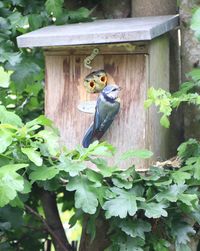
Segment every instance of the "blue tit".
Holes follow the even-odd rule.
[[[90,74],[85,77],[84,81],[84,85],[86,89],[87,92],[92,93],[98,93],[102,91],[107,84],[107,80],[108,78],[106,72],[103,70],[97,70],[99,71],[94,71],[90,73]]]
[[[113,84],[111,85],[107,85],[100,94],[97,100],[95,111],[94,120],[93,124],[90,126],[85,135],[82,142],[83,147],[87,148],[92,142],[92,141],[96,139],[99,140],[107,130],[110,126],[114,119],[117,113],[119,112],[120,104],[118,96],[119,92],[121,88],[118,86]]]

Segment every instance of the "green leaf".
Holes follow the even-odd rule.
[[[176,251],[192,251],[190,247],[188,245],[182,244],[176,244]]]
[[[4,18],[0,16],[0,23],[1,31],[2,31],[7,34],[10,34],[10,31],[9,31],[11,27],[11,26],[6,18]]]
[[[31,30],[35,30],[41,27],[42,27],[43,21],[43,19],[40,14],[33,14],[29,15],[28,19],[29,25],[31,28]]]
[[[198,180],[200,180],[200,157],[192,157],[188,159],[187,158],[186,164],[189,168],[190,166],[190,169],[194,171],[194,178]]]
[[[88,170],[87,168],[86,173],[88,179],[96,184],[96,187],[100,187],[102,183],[103,178],[101,174],[93,170],[89,169]]]
[[[183,222],[176,221],[175,223],[174,221],[172,228],[171,227],[172,235],[173,236],[174,236],[176,240],[176,243],[179,244],[187,244],[190,240],[189,234],[193,235],[195,234],[195,230],[189,225],[187,223]]]
[[[104,203],[103,208],[106,212],[106,214],[105,214],[107,219],[112,217],[113,216],[117,217],[118,216],[121,218],[125,218],[128,214],[132,216],[137,212],[137,200],[140,201],[144,201],[144,199],[140,197],[137,197],[134,190],[132,189],[128,191],[122,189],[116,188],[111,188],[110,190],[117,196],[114,198],[112,198]]]
[[[69,173],[70,176],[72,177],[76,176],[82,171],[86,169],[87,167],[84,162],[83,162],[76,160],[72,160],[65,158],[66,159],[62,159],[62,163],[59,165],[59,169]]]
[[[2,153],[6,150],[9,145],[11,145],[12,141],[13,141],[12,134],[10,131],[6,130],[0,130],[0,153]]]
[[[12,72],[11,71],[5,72],[7,71],[4,71],[3,67],[0,67],[0,87],[3,88],[8,88],[10,81],[10,76]]]
[[[49,180],[55,177],[59,172],[59,170],[57,166],[48,167],[44,166],[40,166],[42,167],[39,167],[30,174],[29,177],[32,181],[33,182],[38,181],[42,181]]]
[[[144,221],[140,219],[132,220],[128,219],[121,222],[119,226],[121,230],[127,234],[128,235],[132,237],[139,237],[145,240],[145,232],[150,232],[151,230],[151,225],[147,222]]]
[[[97,188],[96,191],[97,197],[98,195],[98,200],[101,206],[102,207],[105,201],[105,199],[107,196],[108,195],[108,191],[109,191],[107,186],[98,186],[100,185],[96,183],[95,186]]]
[[[60,149],[59,142],[58,134],[57,136],[53,131],[47,130],[43,130],[41,131],[37,134],[34,136],[37,137],[42,138],[44,140],[45,144],[43,142],[43,147],[46,147],[47,149],[47,150],[51,156],[56,156],[58,153]]]
[[[161,125],[166,128],[169,128],[170,124],[169,120],[167,116],[163,115],[160,120]]]
[[[109,156],[107,157],[112,156],[112,154],[110,151],[109,152],[107,147],[102,145],[99,145],[96,147],[95,148],[91,153],[93,155],[107,156]]]
[[[26,127],[29,128],[31,128],[36,125],[40,125],[44,126],[51,127],[53,122],[49,119],[43,115],[41,115],[35,119],[30,121],[26,123]]]
[[[84,7],[82,7],[74,11],[73,10],[69,11],[64,11],[61,16],[59,16],[56,20],[56,24],[58,25],[68,23],[75,23],[79,22],[92,21],[92,18],[90,18],[91,11],[88,9]]]
[[[195,80],[195,82],[200,80],[200,69],[196,68],[194,69],[186,75],[188,76],[186,77],[191,77],[194,82]],[[200,27],[199,30],[200,32]]]
[[[99,209],[95,214],[90,216],[87,222],[87,226],[86,231],[89,236],[90,234],[90,243],[92,243],[95,238],[96,234],[96,220],[99,214]]]
[[[132,158],[139,158],[144,159],[152,157],[153,153],[151,151],[147,150],[143,149],[145,150],[130,150],[122,154],[119,159],[120,161],[122,160],[126,160]]]
[[[200,147],[198,141],[194,139],[189,139],[189,140],[183,143],[179,146],[177,150],[178,150],[178,156],[182,158],[183,159],[187,159],[189,158],[197,155],[198,156],[200,152]]]
[[[141,209],[142,207],[145,211],[145,216],[149,218],[160,218],[161,216],[166,217],[167,217],[168,213],[167,212],[164,208],[167,208],[167,205],[162,203],[152,203],[154,202],[150,203],[142,204],[142,205]]]
[[[198,8],[194,14],[193,14],[191,22],[191,29],[192,29],[194,30],[197,37],[199,38],[198,35],[199,37],[200,27],[200,8]]]
[[[24,205],[23,201],[18,197],[20,196],[16,196],[13,200],[9,202],[9,205],[13,207],[17,207],[23,209],[24,207]]]
[[[150,99],[146,99],[148,100],[145,100],[144,105],[145,110],[146,109],[150,107],[153,103],[154,102]]]
[[[8,205],[0,209],[0,212],[1,218],[10,223],[11,227],[14,229],[18,229],[18,230],[22,227],[23,223],[23,218],[22,218],[24,213],[23,210],[20,209],[15,207],[10,207],[12,206]]]
[[[120,248],[119,251],[142,251],[144,250],[140,247],[144,245],[144,243],[142,239],[138,238],[130,238],[129,236],[125,242],[124,241],[120,243],[118,244],[120,244]]]
[[[69,191],[75,191],[75,206],[76,208],[80,208],[86,213],[91,214],[95,214],[98,205],[98,201],[96,192],[96,188],[94,187],[93,183],[88,180],[85,176],[77,176],[77,177],[70,179],[69,183],[67,184],[66,189]]]
[[[154,180],[154,185],[158,187],[161,187],[170,185],[172,183],[172,179],[169,179],[169,177],[161,177],[159,180],[155,181]]]
[[[53,16],[58,17],[61,15],[63,10],[62,9],[62,5],[63,7],[64,0],[47,0],[45,4],[46,9],[48,14],[50,15],[53,14]]]
[[[14,66],[18,64],[19,62],[20,64],[21,58],[21,53],[17,52],[3,52],[5,53],[1,56],[0,57],[0,61],[3,62],[7,61],[11,64],[10,65]]]
[[[111,177],[113,173],[117,171],[118,169],[118,168],[114,166],[115,167],[112,167],[108,166],[107,162],[103,159],[97,158],[95,159],[91,159],[91,162],[95,164],[98,169],[99,169],[102,176],[105,177]]]
[[[15,172],[19,170],[28,166],[28,164],[10,164],[2,166],[0,168],[0,175],[2,175],[8,172],[8,173],[13,172]]]
[[[21,148],[21,150],[36,166],[41,166],[43,162],[43,159],[41,157],[40,152],[36,151],[36,149],[32,148]]]
[[[16,68],[15,72],[11,75],[11,80],[15,83],[15,87],[17,90],[22,92],[28,84],[35,84],[35,82],[37,79],[39,74],[41,74],[41,69],[38,64],[37,64],[29,59],[25,59],[27,60],[24,60],[17,65]]]
[[[11,201],[17,196],[17,192],[22,191],[23,189],[23,179],[20,175],[12,173],[10,174],[6,173],[3,178],[2,176],[0,179],[0,207],[2,207],[9,203]]]
[[[178,200],[178,196],[184,192],[187,188],[187,186],[182,184],[178,185],[174,184],[174,185],[168,187],[168,188],[161,192],[156,195],[156,199],[158,202],[163,201],[167,201],[165,200],[172,202],[176,202]]]
[[[131,181],[125,180],[118,178],[112,178],[112,181],[115,186],[119,188],[123,188],[130,189],[132,186],[133,185]]]
[[[16,172],[18,170],[26,167],[29,165],[23,164],[13,164],[11,165],[6,165],[1,167],[0,170],[0,207],[2,207],[9,203],[11,201],[17,196],[17,192],[21,192],[24,188],[24,181],[23,177]]]
[[[13,112],[11,112],[7,111],[5,107],[1,105],[0,106],[0,122],[6,124],[10,124],[16,126],[22,126],[23,124],[20,117]]]
[[[30,182],[28,180],[24,179],[24,187],[23,191],[21,191],[22,194],[26,194],[31,192],[31,187],[32,189]]]
[[[198,203],[198,196],[195,194],[180,194],[178,197],[179,200],[188,206],[195,207],[193,206],[197,207],[194,205]]]
[[[155,239],[155,242],[154,240],[153,245],[154,251],[169,251],[170,243],[167,241],[163,239]]]
[[[83,158],[85,159],[94,155],[109,156],[107,157],[112,156],[116,149],[111,145],[106,142],[99,143],[98,141],[95,141],[91,144],[90,144],[88,148],[79,147],[78,151],[80,152],[82,160]]]
[[[184,172],[180,170],[175,170],[177,171],[174,171],[171,175],[175,183],[180,184],[184,184],[186,180],[190,179],[191,178],[191,174],[187,172]]]
[[[27,27],[28,23],[28,17],[26,16],[22,16],[20,12],[14,11],[16,12],[14,12],[10,15],[9,15],[8,19],[10,22],[11,23],[13,32],[17,31],[15,30],[22,31],[27,28],[24,27]]]

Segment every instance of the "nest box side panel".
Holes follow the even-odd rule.
[[[151,42],[149,50],[149,83],[150,87],[152,86],[156,89],[161,88],[169,91],[169,42],[168,35],[164,35],[153,40]],[[149,144],[150,148],[154,153],[155,158],[159,160],[164,160],[170,156],[168,156],[169,148],[169,130],[161,126],[160,122],[161,114],[158,113],[158,109],[154,106],[148,110],[149,114],[149,120],[148,124],[149,126],[148,130],[149,138]]]
[[[120,95],[120,111],[116,119],[107,132],[103,138],[103,139],[108,140],[120,149],[120,152],[124,152],[131,149],[138,149],[146,147],[146,113],[144,109],[144,101],[146,97],[146,82],[146,54],[134,54],[132,55],[124,55],[122,56],[114,55],[111,57],[107,55],[104,56],[104,67],[107,72],[112,76],[114,80],[118,85],[122,87]]]
[[[105,69],[111,77],[111,81],[116,83],[123,88],[120,94],[121,106],[120,111],[110,128],[102,138],[118,148],[120,153],[132,149],[148,148],[146,137],[146,113],[144,109],[144,102],[146,95],[148,78],[146,72],[146,54],[130,54],[122,55],[110,54],[98,55],[92,63],[93,70]],[[69,148],[74,148],[77,144],[81,144],[83,136],[85,132],[93,120],[93,114],[82,112],[77,109],[78,104],[83,101],[96,100],[98,95],[86,93],[83,83],[84,78],[90,71],[83,66],[83,61],[87,55],[54,55],[46,55],[46,80],[45,105],[46,115],[53,120],[55,124],[60,130],[62,142]]]

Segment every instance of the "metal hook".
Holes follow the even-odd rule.
[[[93,59],[94,60],[95,57],[99,54],[100,50],[98,48],[94,48],[91,54],[84,59],[84,66],[89,69],[92,69],[91,63]]]

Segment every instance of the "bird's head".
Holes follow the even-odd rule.
[[[114,84],[110,85],[108,85],[103,89],[102,94],[105,96],[109,97],[109,98],[114,100],[118,98],[119,91],[122,89],[118,86]]]

